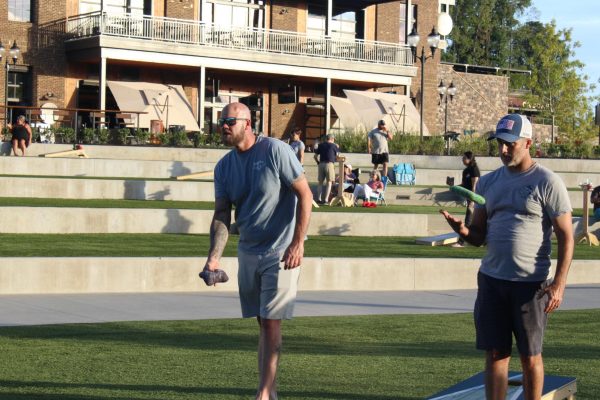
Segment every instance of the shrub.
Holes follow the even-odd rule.
[[[73,144],[76,138],[76,133],[74,129],[69,127],[59,127],[61,128],[57,128],[55,132],[60,135],[62,143]]]
[[[150,137],[150,133],[149,130],[145,130],[139,128],[134,130],[133,136],[135,137],[137,144],[146,144]]]
[[[110,136],[110,132],[108,129],[104,128],[100,128],[96,130],[96,132],[97,140],[98,144],[107,144],[109,141]]]
[[[84,143],[87,144],[93,143],[95,136],[95,129],[87,127],[81,131],[79,137],[80,135],[79,140]]]
[[[111,139],[111,141],[115,144],[123,145],[127,143],[127,138],[130,134],[130,129],[128,128],[122,128],[118,129],[114,129],[110,131]]]

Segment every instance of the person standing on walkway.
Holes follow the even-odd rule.
[[[335,139],[333,134],[326,134],[326,142],[322,143],[315,149],[314,158],[318,165],[317,204],[324,204],[328,203],[333,181],[335,180],[335,164],[339,152],[339,148],[334,142]]]
[[[476,191],[477,183],[481,175],[476,160],[475,155],[470,151],[468,151],[463,153],[462,162],[465,167],[462,173],[462,180],[460,186],[466,189],[474,192]],[[475,206],[475,202],[471,200],[467,200],[467,207],[464,221],[466,226],[470,226]],[[463,247],[464,243],[463,239],[459,237],[459,241],[452,247]]]
[[[393,135],[386,127],[385,120],[380,120],[377,127],[369,132],[368,137],[368,151],[371,155],[374,170],[377,170],[380,163],[383,167],[382,176],[388,176],[389,150],[387,141],[393,139]]]
[[[529,152],[532,142],[532,126],[526,118],[517,114],[510,114],[499,120],[495,133],[489,138],[497,141],[500,157],[504,166],[482,177],[476,191],[486,199],[485,205],[476,205],[471,226],[441,210],[450,227],[469,243],[478,247],[487,242],[487,249],[478,273],[478,290],[474,313],[477,348],[486,351],[485,383],[486,399],[504,399],[507,391],[509,364],[514,333],[523,371],[523,384],[526,399],[540,399],[542,394],[544,371],[542,356],[543,337],[548,315],[561,306],[573,253],[574,243],[570,200],[565,185],[556,174],[533,161]],[[549,280],[552,228],[558,241],[558,256],[554,278]]]
[[[267,137],[257,137],[252,133],[250,110],[242,103],[231,103],[224,108],[219,122],[223,143],[235,147],[217,163],[214,173],[215,199],[215,210],[210,230],[210,250],[202,273],[220,271],[220,260],[228,238],[232,209],[235,205],[236,222],[240,237],[238,248],[238,286],[243,318],[256,317],[260,328],[258,353],[259,381],[256,400],[277,400],[276,385],[276,373],[282,345],[281,320],[292,318],[299,274],[304,252],[304,240],[309,222],[312,204],[312,194],[300,164],[289,146],[282,141]]]

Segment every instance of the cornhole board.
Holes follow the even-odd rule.
[[[455,232],[427,237],[425,237],[416,239],[416,244],[431,246],[441,246],[456,243],[459,239],[459,235]]]
[[[183,175],[178,176],[174,176],[170,177],[173,179],[180,180],[188,180],[201,178],[209,176],[211,176],[215,173],[212,171],[204,171],[200,172]]]
[[[485,400],[484,373],[483,371],[447,389],[427,398],[429,400]],[[543,391],[541,400],[574,400],[576,391],[576,378],[559,376],[545,375]],[[522,382],[522,373],[511,371],[509,374],[509,385],[506,400],[523,400],[524,396]]]
[[[88,158],[88,157],[83,149],[75,149],[73,150],[62,151],[51,153],[41,154],[40,157],[52,158],[55,157],[60,157],[75,156],[79,157]]]

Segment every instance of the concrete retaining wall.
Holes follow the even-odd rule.
[[[114,199],[147,200],[214,201],[214,186],[212,182],[166,180],[162,181],[129,179],[79,179],[61,178],[3,177],[0,186],[0,197],[52,198],[69,199]],[[389,185],[386,192],[386,204],[421,205],[434,205],[442,207],[451,207],[462,203],[462,199],[457,195],[449,191],[447,187],[425,187]],[[578,208],[582,207],[582,192],[571,190],[569,194],[573,207]],[[317,184],[312,184],[314,192]]]
[[[63,208],[54,207],[1,207],[0,212],[0,233],[35,233],[46,234],[81,233],[175,233],[208,234],[213,214],[211,210],[160,209]],[[346,213],[313,213],[308,233],[310,235],[358,236],[427,236],[433,234],[446,233],[450,230],[441,216],[420,214]]]
[[[143,292],[233,291],[237,291],[237,258],[226,258],[222,259],[222,268],[226,270],[230,278],[230,282],[207,288],[197,275],[204,265],[205,258],[38,258],[27,258],[3,258],[0,268],[0,294],[96,293]],[[300,277],[300,290],[350,290],[363,291],[386,290],[441,290],[472,289],[476,287],[476,274],[479,264],[478,259],[379,258],[375,259],[339,258],[305,258]],[[600,262],[575,260],[568,278],[568,284],[600,284]]]

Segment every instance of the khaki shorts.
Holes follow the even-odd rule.
[[[318,164],[318,180],[319,184],[321,184],[325,181],[327,181],[327,183],[332,182],[335,180],[335,172],[334,163],[328,162],[329,163],[323,162]]]
[[[249,254],[238,251],[238,278],[239,294],[243,318],[260,316],[261,318],[277,320],[292,319],[299,277],[300,267],[289,270],[284,270],[281,260],[283,252],[276,252],[259,255]]]

